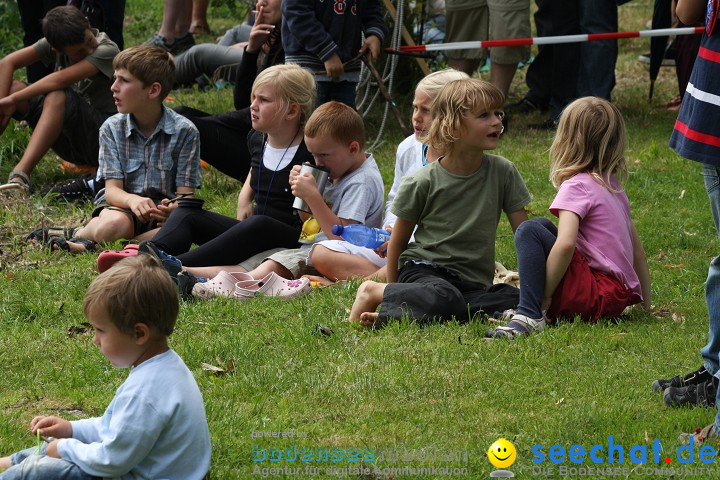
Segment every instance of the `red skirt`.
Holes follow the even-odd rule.
[[[553,324],[555,319],[560,318],[572,319],[578,315],[585,321],[595,323],[599,317],[613,318],[619,316],[627,306],[639,303],[641,299],[636,293],[626,287],[614,276],[599,272],[590,268],[587,261],[576,249],[566,272],[554,293],[552,299],[552,303],[547,313],[547,317]]]

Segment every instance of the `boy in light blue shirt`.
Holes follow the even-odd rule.
[[[93,341],[115,368],[131,368],[129,376],[119,388],[102,417],[71,421],[53,416],[38,416],[31,421],[30,430],[35,436],[38,432],[48,440],[39,450],[34,447],[0,459],[0,468],[8,468],[0,476],[1,480],[47,479],[87,480],[97,478],[202,480],[209,469],[211,452],[209,434],[202,396],[193,376],[182,360],[168,345],[167,338],[173,331],[179,308],[176,287],[162,266],[153,257],[142,255],[125,259],[95,279],[84,296],[84,313],[95,330]]]

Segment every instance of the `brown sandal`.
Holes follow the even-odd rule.
[[[19,190],[25,193],[29,193],[30,189],[30,181],[29,176],[25,173],[21,171],[12,171],[9,175],[7,183],[3,185],[0,185],[0,191]]]

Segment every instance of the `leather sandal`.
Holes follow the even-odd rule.
[[[25,173],[21,171],[12,171],[9,175],[7,183],[3,185],[0,185],[0,191],[20,191],[24,193],[29,193],[30,189],[30,181],[29,176]]]

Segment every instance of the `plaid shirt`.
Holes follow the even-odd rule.
[[[126,192],[147,197],[158,203],[164,198],[173,198],[178,187],[186,187],[199,188],[201,183],[199,134],[196,128],[189,120],[163,105],[163,114],[153,133],[147,138],[139,129],[132,115],[119,113],[107,119],[100,129],[99,167],[97,174],[97,179],[123,179],[123,187]]]

